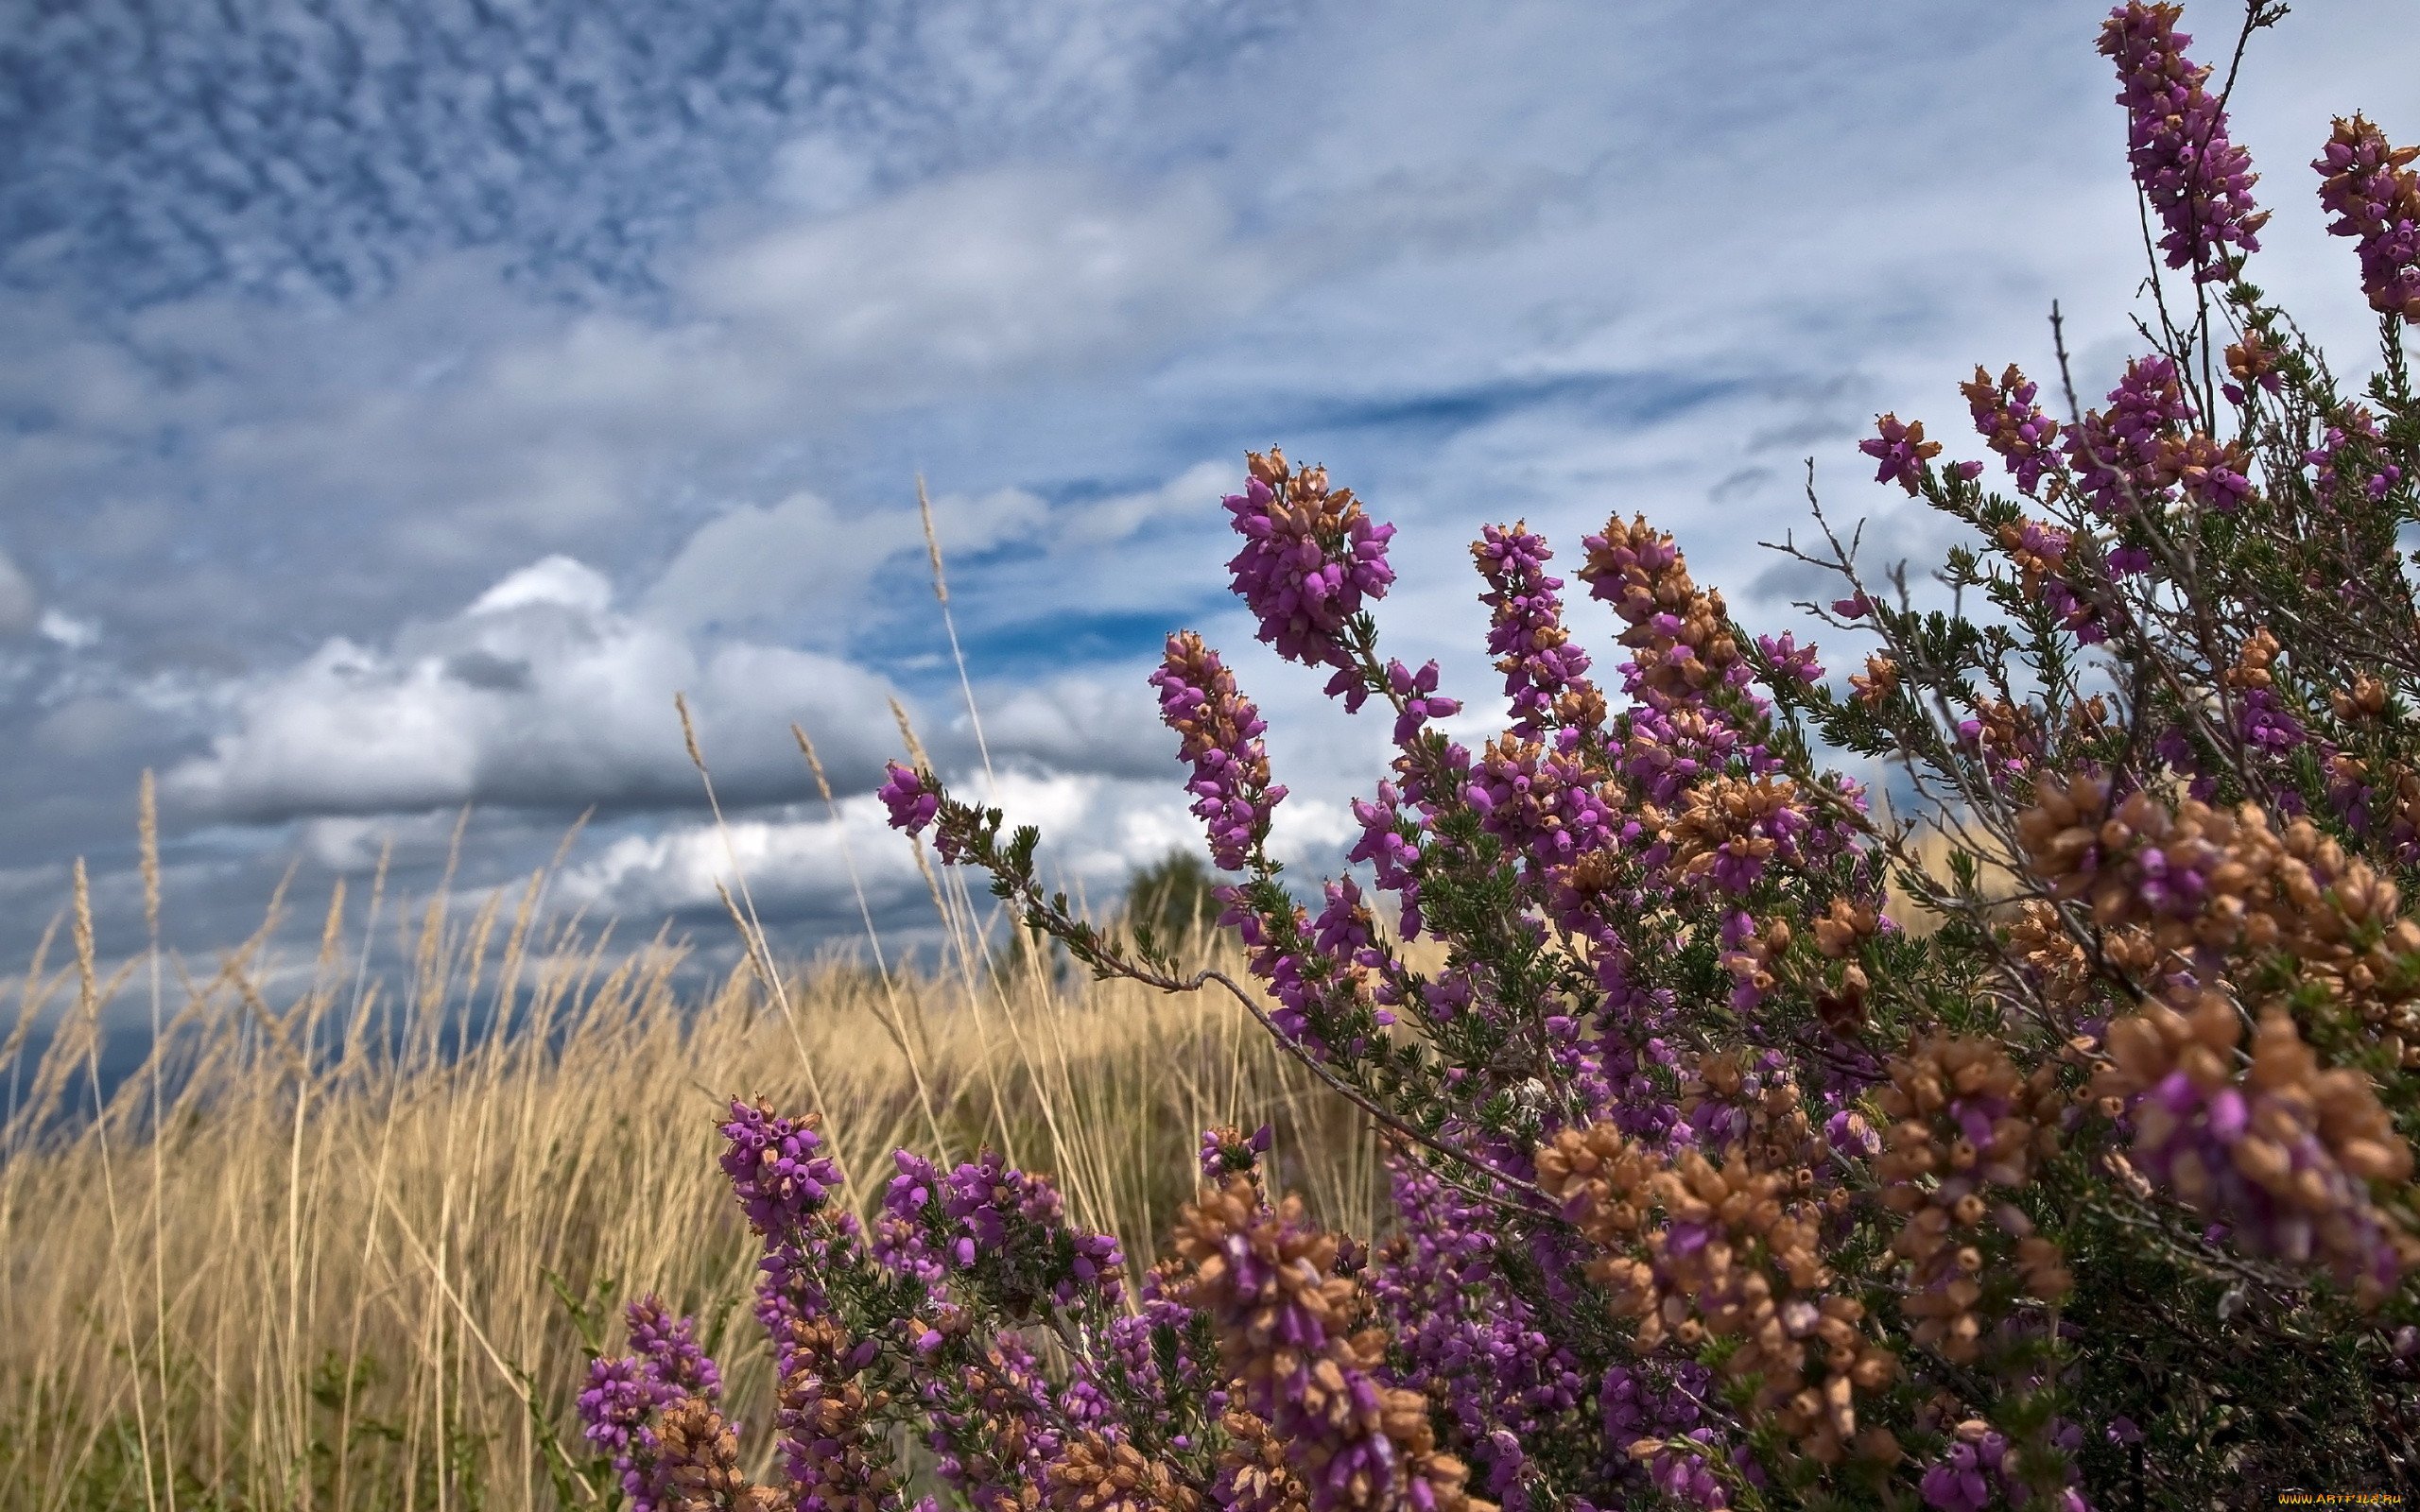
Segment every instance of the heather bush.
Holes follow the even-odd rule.
[[[2340,121],[2315,163],[2318,196],[2380,321],[2379,365],[2357,397],[2249,275],[2265,218],[2211,69],[2189,59],[2176,7],[2130,3],[2105,24],[2154,264],[2144,349],[2098,409],[2077,403],[2069,374],[1979,370],[1963,389],[1981,457],[1951,460],[1944,429],[1886,414],[1861,449],[1889,483],[1966,527],[1936,576],[1950,608],[1924,609],[1899,569],[1876,577],[1817,507],[1814,544],[1780,546],[1840,579],[1816,619],[1865,654],[1837,683],[1806,643],[1750,632],[1647,520],[1616,515],[1565,560],[1523,524],[1487,525],[1471,548],[1509,721],[1478,747],[1438,728],[1462,702],[1379,648],[1391,530],[1321,470],[1257,454],[1234,498],[1234,587],[1280,657],[1323,675],[1331,696],[1392,716],[1392,768],[1357,808],[1356,872],[1296,887],[1267,850],[1277,782],[1257,709],[1199,635],[1173,635],[1153,679],[1253,979],[1180,968],[1142,914],[1124,931],[1096,928],[1038,880],[1039,835],[899,765],[883,793],[893,816],[1094,972],[1171,991],[1222,992],[1382,1133],[1392,1170],[1393,1222],[1368,1239],[1323,1229],[1278,1187],[1263,1137],[1206,1132],[1200,1192],[1154,1264],[1072,1223],[1048,1181],[989,1154],[946,1169],[901,1150],[867,1224],[812,1120],[735,1101],[723,1166],[765,1253],[756,1311],[778,1353],[782,1485],[746,1485],[705,1365],[651,1301],[631,1310],[632,1356],[596,1362],[586,1430],[639,1507],[903,1508],[919,1492],[978,1508],[1470,1512],[1470,1508],[2231,1506],[2287,1488],[2420,1489],[2420,1219],[2411,1142],[2420,1112],[2420,927],[2400,906],[2420,858],[2420,627],[2404,553],[2420,450],[2402,328],[2420,317],[2420,174],[2365,118]],[[1593,651],[1566,624],[1566,588],[1613,611],[1619,652]],[[1887,806],[1836,767],[1854,756],[1893,774]],[[1928,925],[1893,923],[1893,888]]]

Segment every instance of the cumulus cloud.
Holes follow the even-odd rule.
[[[410,812],[470,802],[550,811],[690,806],[701,800],[670,699],[685,691],[723,793],[739,803],[798,795],[807,783],[786,727],[798,720],[819,732],[826,763],[842,782],[870,782],[890,687],[881,679],[830,655],[746,642],[696,644],[673,628],[615,608],[613,586],[592,567],[558,555],[507,576],[455,616],[410,626],[383,647],[334,637],[297,665],[236,682],[220,695],[227,730],[166,778],[170,793],[205,816],[259,823],[304,816]]]

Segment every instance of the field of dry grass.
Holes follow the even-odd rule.
[[[736,1415],[768,1419],[770,1361],[745,1308],[753,1252],[716,1167],[715,1116],[733,1092],[822,1111],[865,1205],[877,1197],[895,1143],[964,1155],[984,1143],[1060,1177],[1073,1213],[1147,1259],[1191,1187],[1196,1140],[1207,1124],[1274,1122],[1281,1177],[1331,1217],[1368,1232],[1384,1190],[1372,1142],[1232,1005],[995,968],[977,947],[886,972],[842,956],[786,968],[766,953],[705,987],[664,941],[624,951],[545,918],[537,880],[516,897],[331,902],[317,960],[279,962],[262,936],[211,968],[144,954],[109,967],[77,914],[24,978],[7,1058],[16,1091],[0,1158],[0,1509],[367,1507],[511,1511],[557,1504],[541,1435],[573,1433],[571,1406],[585,1362],[572,1306],[648,1292],[726,1323]],[[153,1060],[116,1088],[101,1119],[60,1119],[61,1101],[100,1085],[97,1025],[157,1011],[166,1026]],[[401,950],[407,971],[367,974],[362,953],[373,939]],[[961,938],[974,910],[936,888]],[[39,1021],[60,1026],[38,1057],[26,1028]]]

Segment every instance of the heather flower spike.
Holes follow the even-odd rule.
[[[2331,234],[2357,238],[2363,291],[2374,310],[2410,321],[2420,321],[2420,176],[2408,165],[2420,156],[2420,147],[2394,147],[2376,126],[2358,113],[2349,119],[2337,118],[2330,142],[2311,166],[2323,176],[2320,204],[2334,217],[2327,228]]]
[[[1274,447],[1268,454],[1250,454],[1245,491],[1224,500],[1235,529],[1246,542],[1229,563],[1234,591],[1259,619],[1257,637],[1289,661],[1350,670],[1354,662],[1343,637],[1350,622],[1367,604],[1382,599],[1394,577],[1386,554],[1394,526],[1372,522],[1350,490],[1330,490],[1324,469],[1292,467]]]
[[[1150,679],[1159,690],[1162,721],[1181,736],[1180,756],[1193,765],[1192,811],[1206,826],[1214,862],[1224,870],[1241,870],[1266,836],[1272,809],[1286,795],[1286,787],[1271,783],[1267,753],[1260,738],[1266,727],[1254,705],[1240,694],[1219,657],[1190,630],[1169,637],[1161,669]]]
[[[2256,234],[2269,215],[2255,209],[2250,191],[2256,180],[2247,152],[2228,139],[2225,112],[2207,87],[2211,69],[2192,62],[2182,50],[2193,39],[2175,30],[2182,8],[2133,0],[2111,12],[2099,46],[2116,64],[2129,121],[2129,159],[2136,183],[2166,228],[2158,245],[2169,268],[2194,268],[2197,283],[2226,278],[2230,257],[2260,249]]]

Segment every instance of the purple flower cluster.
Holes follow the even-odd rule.
[[[628,1305],[625,1315],[631,1348],[643,1363],[646,1375],[665,1390],[711,1401],[719,1400],[721,1385],[720,1371],[698,1342],[692,1318],[673,1315],[656,1297],[649,1295]]]
[[[659,1438],[649,1422],[656,1413],[687,1398],[715,1401],[720,1394],[720,1372],[697,1343],[692,1319],[673,1316],[656,1297],[648,1296],[625,1309],[633,1355],[592,1360],[587,1387],[579,1395],[577,1406],[586,1438],[596,1451],[609,1456],[634,1512],[657,1512],[666,1494]]]
[[[2045,467],[2054,456],[2053,447],[2060,426],[2037,404],[2038,386],[2011,364],[1996,382],[1979,364],[1974,380],[1962,386],[1977,430],[1993,452],[2001,457],[2022,493],[2035,494]]]
[[[1943,450],[1941,442],[1925,440],[1923,422],[1903,422],[1893,413],[1876,417],[1876,436],[1858,443],[1858,450],[1878,463],[1876,482],[1896,482],[1911,496],[1919,492],[1925,465]]]
[[[2194,417],[2173,362],[2163,354],[2131,360],[2118,387],[2109,395],[2109,410],[2088,412],[2081,425],[2066,432],[2066,451],[2079,489],[2088,502],[2106,518],[2118,519],[2138,508],[2155,508],[2166,496],[2159,464],[2165,449],[2177,439],[2179,424]]]
[[[1547,866],[1567,866],[1584,853],[1604,848],[1623,823],[1622,816],[1607,808],[1602,791],[1577,757],[1507,736],[1490,745],[1474,765],[1463,796],[1487,831]]]
[[[1443,1405],[1468,1443],[1489,1445],[1487,1489],[1508,1512],[1524,1512],[1530,1499],[1519,1476],[1522,1444],[1542,1446],[1583,1430],[1576,1417],[1590,1396],[1577,1360],[1549,1335],[1530,1304],[1504,1285],[1497,1228],[1486,1207],[1447,1186],[1424,1165],[1401,1158],[1391,1162],[1391,1185],[1403,1233],[1374,1278],[1373,1292],[1409,1365],[1400,1383]]]
[[[1408,745],[1428,720],[1449,717],[1461,711],[1460,701],[1438,693],[1439,664],[1431,659],[1415,674],[1399,661],[1391,660],[1386,666],[1387,684],[1401,707],[1392,737],[1397,746]],[[1359,700],[1348,697],[1348,713],[1357,708]]]
[[[1256,1174],[1271,1147],[1273,1130],[1265,1123],[1247,1137],[1241,1129],[1222,1125],[1203,1131],[1199,1150],[1199,1168],[1203,1181],[1215,1185],[1221,1184],[1232,1176]]]
[[[2211,69],[2193,63],[2182,51],[2192,38],[2174,29],[2182,11],[2178,6],[2134,1],[2112,11],[2103,28],[2099,49],[2115,61],[2121,88],[2117,97],[2129,114],[2129,158],[2136,183],[2166,227],[2159,245],[2169,268],[2194,267],[2197,283],[2224,278],[2231,251],[2258,251],[2257,232],[2269,217],[2256,209],[2249,190],[2256,180],[2247,151],[2230,141],[2221,102],[2205,88]]]
[[[1219,657],[1192,631],[1169,636],[1161,668],[1149,679],[1159,691],[1162,721],[1181,736],[1180,758],[1192,763],[1194,770],[1186,790],[1195,796],[1191,811],[1205,823],[1214,862],[1224,870],[1241,870],[1266,835],[1271,812],[1288,790],[1271,782],[1266,749],[1260,738],[1267,728],[1255,706],[1240,694]]]
[[[1756,636],[1756,644],[1776,676],[1809,687],[1822,683],[1826,672],[1818,660],[1819,650],[1814,644],[1798,645],[1793,632],[1786,632],[1778,638],[1768,635]]]
[[[1017,1314],[1046,1302],[1071,1308],[1089,1296],[1114,1305],[1121,1291],[1124,1261],[1115,1236],[1078,1232],[1065,1222],[1060,1194],[1046,1180],[1008,1165],[1000,1154],[986,1149],[976,1161],[960,1163],[944,1175],[922,1157],[903,1148],[893,1153],[895,1174],[885,1189],[884,1214],[874,1235],[874,1257],[892,1271],[916,1276],[937,1298],[946,1277],[964,1276],[994,1303]]]
[[[823,1209],[843,1181],[838,1164],[827,1153],[811,1118],[792,1119],[775,1113],[762,1098],[752,1104],[735,1098],[731,1104],[731,1117],[719,1126],[727,1145],[719,1161],[752,1228],[768,1238],[784,1239]]]
[[[1229,563],[1233,588],[1260,621],[1257,637],[1289,661],[1349,670],[1352,659],[1340,637],[1348,622],[1369,602],[1383,598],[1394,576],[1385,553],[1394,526],[1373,523],[1348,489],[1330,491],[1323,468],[1291,469],[1278,449],[1251,455],[1245,492],[1224,499],[1235,529],[1247,542]]]
[[[1521,523],[1510,527],[1488,525],[1470,552],[1489,590],[1479,600],[1492,610],[1488,648],[1502,674],[1512,714],[1512,732],[1527,739],[1540,739],[1550,725],[1562,722],[1587,723],[1590,713],[1601,713],[1601,697],[1585,677],[1591,661],[1564,628],[1559,593],[1564,582],[1544,570],[1552,554],[1545,541]],[[1565,699],[1573,699],[1568,715],[1564,712]]]
[[[1679,1505],[1710,1510],[1729,1507],[1729,1497],[1712,1466],[1724,1457],[1702,1405],[1715,1385],[1712,1371],[1693,1361],[1654,1365],[1616,1365],[1608,1369],[1599,1388],[1605,1444],[1619,1456],[1613,1468],[1620,1474],[1639,1463],[1630,1449],[1648,1440],[1663,1446],[1680,1438],[1704,1445],[1703,1452],[1691,1453],[1658,1446],[1643,1462],[1648,1480],[1655,1488]]]
[[[1270,1021],[1280,1035],[1318,1059],[1337,1054],[1358,1055],[1366,1046],[1368,1035],[1393,1022],[1392,1014],[1373,1007],[1372,968],[1387,965],[1383,954],[1374,948],[1374,923],[1357,886],[1348,877],[1327,884],[1322,915],[1313,922],[1298,906],[1288,914],[1264,914],[1234,897],[1220,921],[1236,926],[1254,974],[1266,982],[1276,1004],[1270,1011]],[[1322,948],[1322,937],[1336,949]]]
[[[2035,1504],[2030,1489],[2016,1472],[2018,1456],[2004,1435],[1977,1418],[1960,1425],[1952,1444],[1943,1459],[1926,1468],[1919,1486],[1927,1505],[1942,1512],[1980,1512],[2000,1504],[2020,1507]],[[2068,1485],[2044,1504],[2052,1512],[2091,1512],[2080,1489]],[[2063,1422],[2057,1435],[2058,1448],[2070,1453],[2083,1443],[2082,1430]]]
[[[1352,864],[1368,863],[1373,867],[1376,886],[1396,896],[1400,908],[1399,927],[1405,939],[1418,939],[1423,928],[1418,884],[1412,870],[1422,860],[1418,840],[1405,835],[1404,796],[1392,782],[1380,782],[1375,800],[1353,799],[1352,810],[1361,833],[1347,859]]]
[[[2305,454],[2304,463],[2314,470],[2314,487],[2321,500],[2332,503],[2350,504],[2341,495],[2359,458],[2375,457],[2383,444],[2375,415],[2362,405],[2350,405],[2325,432],[2320,444]],[[2379,503],[2402,479],[2402,469],[2393,463],[2374,461],[2358,484],[2368,503]]]
[[[895,762],[887,763],[887,779],[878,795],[887,807],[890,826],[911,835],[918,834],[932,822],[939,811],[940,794],[921,772]]]
[[[2330,141],[2312,165],[2325,179],[2320,193],[2321,206],[2336,217],[2327,228],[2333,235],[2357,237],[2363,289],[2374,310],[2410,321],[2420,321],[2420,178],[2407,166],[2420,154],[2420,147],[2393,147],[2378,129],[2358,113],[2349,120],[2338,118]]]

